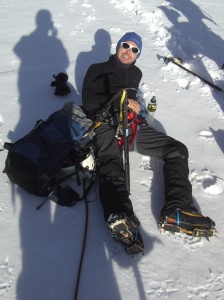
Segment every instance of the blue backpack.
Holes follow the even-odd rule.
[[[12,182],[20,186],[28,192],[41,197],[48,197],[53,192],[58,194],[56,204],[70,206],[75,205],[78,194],[70,188],[66,190],[69,195],[63,194],[63,199],[59,196],[62,191],[61,183],[74,174],[61,177],[61,169],[71,166],[76,166],[76,170],[80,163],[88,157],[92,150],[92,140],[94,133],[92,129],[92,121],[88,119],[80,107],[75,105],[73,102],[68,102],[59,110],[50,115],[46,121],[41,120],[37,121],[35,127],[25,136],[14,143],[5,143],[4,146],[8,151],[4,171]]]

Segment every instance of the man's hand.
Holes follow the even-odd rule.
[[[141,110],[139,105],[137,101],[133,99],[128,98],[128,107],[138,115],[140,113],[140,109]]]

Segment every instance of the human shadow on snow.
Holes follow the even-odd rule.
[[[12,201],[17,208],[16,200],[21,203],[19,222],[21,249],[22,253],[21,270],[17,283],[17,300],[40,299],[69,299],[69,281],[65,280],[67,272],[66,267],[70,267],[66,261],[70,251],[68,247],[70,241],[68,237],[60,232],[62,225],[56,217],[58,208],[55,209],[55,217],[52,217],[52,206],[48,202],[41,211],[37,212],[35,208],[42,199],[27,193],[14,185],[12,185]],[[22,37],[14,47],[14,51],[20,60],[20,65],[18,73],[18,86],[20,110],[20,118],[14,131],[9,132],[8,137],[13,143],[32,129],[38,119],[45,119],[52,113],[62,107],[64,101],[70,98],[65,96],[63,100],[54,96],[54,92],[50,86],[50,83],[53,79],[52,75],[62,71],[66,72],[69,62],[67,53],[62,43],[57,37],[57,32],[52,21],[50,12],[47,10],[39,10],[36,16],[36,29],[28,35]],[[63,252],[59,254],[57,248],[61,249],[60,241],[64,246]],[[76,92],[73,90],[73,99]],[[64,262],[64,266],[61,266],[61,262]]]
[[[94,36],[94,40],[95,44],[92,45],[92,47],[91,51],[84,52],[80,52],[77,57],[76,61],[75,70],[75,79],[77,91],[81,98],[82,90],[82,88],[84,77],[90,65],[97,63],[103,62],[108,60],[111,54],[111,38],[109,33],[105,30],[101,28],[101,29],[97,30]]]
[[[28,35],[22,36],[13,49],[20,61],[20,66],[18,72],[18,78],[17,82],[18,86],[19,97],[18,101],[20,105],[20,118],[13,132],[9,132],[8,137],[10,140],[14,141],[22,136],[35,125],[36,120],[41,118],[45,119],[54,111],[61,108],[65,101],[76,99],[76,92],[73,87],[72,93],[64,97],[54,96],[54,89],[49,84],[54,80],[53,75],[61,72],[65,72],[69,65],[69,61],[67,53],[62,43],[57,36],[57,31],[52,21],[50,12],[47,10],[40,10],[36,16],[36,28]]]
[[[14,46],[14,51],[21,61],[18,76],[18,85],[20,109],[20,119],[14,131],[9,132],[8,138],[13,142],[28,132],[34,126],[37,119],[44,118],[57,109],[61,107],[61,100],[55,98],[50,87],[51,80],[54,73],[61,70],[65,71],[68,66],[68,59],[67,54],[61,42],[57,37],[57,32],[53,25],[51,18],[50,12],[46,10],[42,10],[37,13],[36,20],[36,29],[29,35],[24,37]],[[58,272],[57,267],[57,263],[52,263],[53,256],[50,252],[54,241],[50,238],[52,229],[56,228],[51,219],[50,205],[48,203],[41,212],[37,213],[35,207],[40,198],[28,194],[23,190],[12,185],[12,201],[21,199],[21,207],[19,223],[22,255],[22,270],[17,283],[17,299],[21,300],[36,299],[55,299],[54,292],[60,285],[59,281],[53,287],[54,277],[52,274],[58,274],[58,279],[63,272]],[[59,294],[58,299],[63,299],[63,295]]]
[[[168,19],[172,23],[172,27],[166,28],[170,35],[170,37],[167,43],[167,46],[173,56],[182,58],[185,61],[190,63],[192,71],[200,75],[209,81],[213,82],[222,89],[224,89],[224,81],[219,79],[214,82],[215,79],[212,78],[204,63],[203,58],[210,58],[216,65],[218,70],[223,64],[223,54],[221,50],[224,48],[224,42],[222,38],[211,30],[207,24],[212,23],[217,26],[219,26],[213,19],[206,14],[194,3],[190,0],[181,1],[177,0],[167,0],[168,6],[158,6],[164,12]],[[222,112],[224,112],[224,108],[223,93],[211,88],[212,95],[217,102]],[[220,146],[219,141],[223,139],[223,130],[217,130],[214,137],[216,140],[218,145]],[[183,17],[185,18],[183,22]]]
[[[17,300],[51,300],[72,299],[74,295],[74,290],[80,256],[80,250],[84,225],[82,203],[78,203],[75,207],[69,208],[60,207],[51,202],[47,202],[38,212],[35,208],[43,199],[29,194],[20,188],[12,184],[12,201],[15,207],[17,202],[21,204],[19,220],[19,224],[22,259],[21,273],[17,279]],[[45,119],[52,113],[62,107],[65,102],[80,99],[75,89],[71,86],[72,92],[63,98],[54,96],[50,83],[53,79],[52,75],[61,72],[65,72],[69,64],[67,53],[62,43],[57,37],[57,32],[51,19],[51,13],[47,10],[40,10],[36,16],[36,28],[32,33],[24,37],[15,45],[14,50],[21,62],[18,74],[18,84],[20,111],[20,119],[14,131],[9,132],[8,138],[13,142],[20,138],[32,129],[37,119]],[[105,250],[102,246],[96,253],[101,253],[100,262],[104,267],[105,273],[96,264],[94,269],[87,268],[84,274],[91,274],[93,280],[91,284],[83,279],[82,284],[82,290],[87,291],[87,298],[95,294],[98,299],[121,299],[118,284],[113,271],[113,266],[105,254]],[[99,291],[95,291],[96,277],[100,277]],[[95,260],[95,254],[92,259]]]

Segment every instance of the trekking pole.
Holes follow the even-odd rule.
[[[182,64],[182,60],[180,58],[174,57],[165,57],[164,59],[165,63],[166,61],[171,62],[185,71],[189,73],[194,76],[198,77],[201,81],[207,84],[220,92],[224,92],[224,90],[212,82],[204,78],[200,75],[192,71],[188,68],[184,67]]]
[[[128,101],[127,92],[124,88],[121,99],[122,113],[123,117],[122,122],[122,127],[124,143],[123,149],[124,155],[124,163],[125,177],[125,181],[128,193],[129,193],[130,196],[130,173],[129,154],[129,147],[127,130],[128,128]]]

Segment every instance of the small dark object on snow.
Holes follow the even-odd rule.
[[[51,82],[51,87],[56,87],[54,94],[57,95],[62,96],[66,95],[71,92],[71,91],[67,83],[68,79],[68,75],[64,73],[60,72],[59,74],[52,76],[56,79],[55,80]]]

